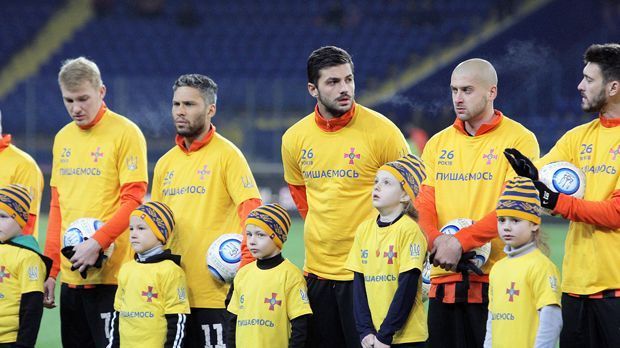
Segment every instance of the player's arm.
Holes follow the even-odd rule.
[[[422,185],[419,194],[414,203],[416,209],[419,213],[418,223],[425,234],[428,242],[429,250],[433,250],[433,244],[436,238],[441,235],[441,234],[438,228],[438,218],[436,208],[435,195],[435,191],[434,187],[427,185]]]
[[[108,344],[105,348],[118,348],[120,347],[120,343],[119,320],[119,312],[115,310],[113,313],[112,321],[109,336],[109,340]]]
[[[129,217],[132,211],[136,209],[142,202],[147,190],[147,182],[131,182],[126,184],[122,185],[120,195],[120,206],[109,221],[106,222],[100,229],[96,231],[92,238],[74,247],[75,253],[71,260],[73,267],[82,272],[89,266],[94,265],[99,255],[100,250],[108,248],[129,226]]]
[[[38,231],[34,230],[39,212],[41,199],[44,183],[43,176],[39,167],[35,162],[27,162],[19,168],[14,179],[15,183],[21,184],[27,187],[32,195],[32,202],[27,223],[23,230],[23,234],[38,236]]]
[[[301,217],[305,220],[308,212],[308,206],[306,190],[306,185],[296,185],[288,184],[289,191]]]
[[[44,294],[40,290],[21,294],[19,313],[19,326],[16,344],[19,347],[34,347],[37,337],[43,313],[43,300]]]
[[[388,345],[392,343],[393,336],[395,332],[401,329],[407,320],[415,302],[417,291],[418,283],[421,273],[419,269],[415,268],[408,271],[400,273],[398,279],[398,287],[391,302],[388,312],[375,338],[382,343]]]
[[[602,201],[589,201],[562,194],[558,194],[557,202],[554,207],[548,206],[553,212],[561,215],[565,218],[575,222],[580,222],[612,229],[620,229],[620,190],[615,190],[610,199]]]
[[[49,211],[48,221],[46,241],[44,251],[44,255],[48,256],[52,261],[52,265],[49,276],[44,285],[44,293],[45,307],[54,308],[55,295],[54,291],[56,279],[60,270],[60,233],[62,221],[59,202],[59,195],[56,187],[52,186],[51,190],[50,213]]]
[[[292,150],[291,145],[292,139],[285,134],[282,138],[281,154],[284,172],[284,178],[288,185],[289,190],[301,217],[305,220],[309,209],[307,199],[306,188],[298,161],[297,154],[300,151]]]
[[[166,340],[164,344],[164,348],[182,347],[184,340],[186,327],[187,313],[190,313],[189,303],[186,296],[180,295],[186,292],[187,284],[185,274],[181,268],[175,267],[161,277],[160,281],[163,285],[163,296],[164,310],[167,330],[166,335]]]
[[[382,143],[382,145],[379,150],[378,154],[381,164],[394,161],[406,155],[411,153],[410,147],[400,129],[391,123],[385,132],[380,132],[376,133]]]
[[[166,314],[165,316],[167,324],[167,328],[166,341],[164,345],[164,348],[182,347],[184,343],[185,333],[186,314]]]

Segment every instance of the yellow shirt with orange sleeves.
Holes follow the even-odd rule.
[[[458,218],[466,218],[478,220],[496,209],[497,202],[506,181],[516,176],[516,174],[503,154],[504,148],[516,148],[529,158],[539,159],[539,146],[535,135],[519,123],[500,113],[501,120],[494,129],[476,136],[469,136],[451,126],[434,135],[425,146],[422,158],[426,167],[427,177],[423,184],[434,187],[438,224],[439,229],[451,220]],[[491,253],[487,262],[482,269],[487,275],[495,262],[504,257],[503,248],[504,244],[498,236],[492,240]],[[431,278],[454,274],[434,266],[431,272]]]
[[[234,290],[227,310],[237,316],[236,327],[236,347],[288,347],[291,333],[291,320],[312,313],[307,294],[306,282],[300,270],[286,258],[282,263],[270,269],[260,269],[255,261],[240,269],[234,280]]]
[[[620,126],[612,127],[605,127],[599,118],[587,123],[576,127],[564,134],[550,151],[535,164],[539,170],[546,164],[557,161],[567,161],[582,169],[585,174],[585,194],[583,199],[589,201],[603,201],[611,198],[613,192],[620,189]],[[605,290],[620,289],[620,268],[618,268],[618,250],[620,250],[620,231],[571,220],[566,238],[563,265],[562,291],[582,295],[592,294]]]
[[[368,304],[375,329],[379,330],[387,315],[391,304],[398,287],[398,280],[399,274],[415,269],[423,271],[427,248],[426,238],[416,221],[405,215],[392,225],[385,227],[378,227],[376,218],[365,221],[358,227],[354,243],[349,254],[346,266],[349,270],[363,274]],[[424,342],[428,338],[427,319],[422,299],[422,278],[420,277],[413,307],[410,312],[407,320],[401,329],[394,334],[392,344],[419,342]]]
[[[539,324],[539,310],[545,306],[554,305],[560,306],[561,296],[559,285],[559,273],[555,265],[537,248],[525,255],[505,258],[497,262],[490,274],[489,291],[489,310],[492,320],[492,347],[534,347],[535,340]]]
[[[148,182],[146,143],[144,136],[138,127],[128,119],[107,109],[100,121],[90,129],[81,129],[73,122],[62,128],[55,137],[53,151],[53,165],[50,185],[58,190],[62,224],[59,244],[63,246],[64,233],[69,225],[78,218],[91,217],[105,222],[113,216],[120,206],[120,190],[122,185],[133,182]],[[87,279],[83,279],[77,271],[71,271],[71,262],[61,255],[62,282],[73,285],[100,284],[116,284],[118,271],[122,264],[130,260],[132,251],[129,244],[129,234],[125,232],[114,241],[115,248],[111,258],[104,262],[102,268],[89,267]]]
[[[231,142],[215,132],[212,139],[197,151],[185,152],[177,145],[160,158],[155,167],[152,191],[152,200],[165,203],[174,211],[176,224],[175,231],[168,244],[174,254],[182,255],[181,265],[185,272],[188,280],[188,296],[191,308],[225,308],[224,302],[229,286],[214,279],[207,268],[206,257],[209,246],[220,236],[227,233],[242,233],[237,207],[244,201],[254,198],[260,199],[260,194],[246,159],[238,148]]]
[[[282,155],[285,181],[292,185],[305,185],[309,210],[304,225],[305,261],[304,270],[323,278],[335,280],[353,280],[353,273],[345,269],[344,265],[353,242],[356,228],[360,223],[372,217],[375,213],[370,197],[374,183],[374,178],[379,167],[388,162],[396,160],[410,152],[408,145],[399,129],[386,117],[372,110],[357,104],[351,121],[344,128],[331,132],[327,132],[319,128],[315,121],[314,113],[303,118],[286,131],[282,139]]]
[[[0,138],[0,142],[9,142],[5,148],[0,147],[0,162],[2,165],[2,170],[0,170],[0,187],[6,186],[10,184],[18,184],[24,186],[28,189],[32,200],[29,214],[38,216],[34,229],[33,236],[38,240],[38,229],[40,217],[40,211],[41,199],[44,186],[44,179],[41,171],[35,160],[27,153],[10,143],[11,139],[9,135],[5,135],[4,137]]]
[[[0,243],[0,343],[16,342],[19,326],[19,317],[20,303],[22,294],[33,292],[43,292],[43,286],[45,279],[46,267],[40,256],[33,251],[7,244]]]
[[[150,263],[143,263],[133,260],[123,265],[119,273],[118,289],[115,296],[114,307],[119,317],[119,342],[121,347],[163,347],[166,342],[167,327],[166,314],[190,314],[190,308],[187,298],[186,279],[183,270],[173,260],[166,260]],[[180,320],[179,325],[184,325],[184,321]]]

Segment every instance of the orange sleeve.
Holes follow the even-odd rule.
[[[457,232],[455,236],[461,244],[463,251],[466,252],[472,249],[483,245],[498,236],[497,223],[497,215],[495,209],[477,221],[472,225],[464,228]]]
[[[419,194],[414,203],[415,206],[419,213],[419,217],[418,222],[421,228],[426,235],[428,243],[428,250],[432,250],[434,241],[440,234],[438,227],[438,220],[435,199],[435,191],[434,187],[426,185],[422,185]]]
[[[59,196],[56,187],[51,186],[51,193],[50,210],[49,214],[44,254],[52,259],[53,262],[50,273],[50,277],[56,279],[57,276],[60,270],[60,238],[61,222],[62,224],[59,202]]]
[[[302,185],[294,185],[288,184],[289,190],[301,217],[305,220],[308,210],[308,205],[306,191],[306,186]]]
[[[238,206],[237,211],[241,221],[242,228],[242,232],[241,255],[241,259],[240,268],[254,261],[255,260],[247,247],[247,237],[245,233],[245,221],[251,211],[258,207],[262,205],[262,200],[257,198],[252,198],[243,202]]]
[[[93,236],[93,237],[103,249],[107,249],[114,241],[119,236],[129,227],[129,217],[132,211],[136,209],[142,202],[147,190],[147,182],[133,182],[125,184],[121,187],[120,198],[120,206],[119,208],[109,221],[106,222]]]
[[[611,198],[603,201],[588,201],[563,194],[560,194],[554,212],[560,214],[565,218],[577,222],[581,222],[593,225],[604,227],[611,229],[620,229],[620,190],[615,190]]]
[[[31,214],[29,214],[29,217],[27,223],[24,227],[23,231],[21,232],[25,235],[33,235],[34,229],[36,223],[37,217],[37,215]]]

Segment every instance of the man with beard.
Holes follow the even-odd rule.
[[[216,132],[211,120],[216,113],[217,85],[207,76],[196,74],[181,75],[173,85],[172,114],[177,133],[175,146],[159,159],[155,167],[152,192],[152,199],[167,204],[174,212],[176,223],[175,232],[169,244],[172,252],[182,256],[181,265],[187,275],[188,295],[191,311],[187,324],[186,347],[196,347],[223,346],[228,315],[225,308],[225,299],[229,286],[213,279],[205,263],[206,252],[214,240],[224,233],[241,233],[242,225],[250,211],[262,204],[258,189],[246,159],[236,146]],[[246,261],[250,259],[244,238],[242,245]]]
[[[308,294],[313,314],[309,323],[307,347],[359,347],[361,339],[356,329],[353,314],[353,273],[344,268],[346,259],[351,248],[357,226],[363,221],[377,215],[372,206],[370,198],[377,170],[385,163],[396,160],[409,153],[409,148],[402,134],[394,124],[384,116],[355,102],[354,66],[349,54],[340,48],[329,46],[314,50],[307,61],[308,91],[318,101],[315,110],[288,129],[282,139],[282,158],[284,169],[284,176],[300,214],[305,220],[304,228],[305,258],[304,270],[308,286]],[[377,255],[381,256],[389,250],[377,250]]]
[[[507,147],[519,149],[529,157],[538,159],[539,155],[538,143],[534,134],[520,124],[494,108],[494,101],[497,96],[498,77],[495,69],[491,63],[483,59],[473,58],[460,63],[452,72],[450,86],[456,119],[453,124],[436,134],[426,143],[422,156],[428,173],[415,204],[420,214],[419,223],[427,236],[430,252],[434,257],[434,267],[431,272],[428,318],[429,336],[428,343],[430,347],[482,347],[485,335],[488,309],[488,275],[494,263],[504,257],[503,243],[498,236],[497,227],[496,204],[506,182],[516,176],[510,165],[500,154]],[[483,275],[455,272],[462,253],[489,242],[493,245],[487,263],[482,267]],[[462,229],[454,235],[443,234],[438,230],[452,219],[467,218],[476,221],[472,226]]]
[[[595,120],[574,128],[561,137],[549,153],[538,161],[535,166],[517,151],[509,149],[506,154],[518,174],[538,181],[538,168],[555,161],[568,161],[582,169],[586,176],[585,194],[583,199],[553,192],[541,182],[535,181],[541,200],[541,205],[570,220],[563,261],[562,292],[562,313],[564,325],[560,338],[560,347],[620,347],[620,271],[618,267],[618,252],[620,245],[620,44],[594,44],[587,49],[584,56],[583,78],[578,86],[581,97],[582,111],[599,114]]]

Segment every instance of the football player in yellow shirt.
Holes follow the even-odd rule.
[[[27,225],[24,227],[23,234],[32,235],[38,239],[38,229],[40,206],[43,189],[44,181],[42,173],[35,160],[28,154],[16,146],[12,144],[12,138],[10,134],[2,134],[2,114],[0,111],[0,163],[2,163],[2,171],[0,171],[0,186],[12,184],[18,184],[27,188],[32,198],[32,203],[30,207],[29,217]]]
[[[282,257],[281,251],[291,225],[291,220],[286,210],[278,204],[268,204],[255,209],[251,212],[246,220],[247,245],[256,261],[240,269],[235,277],[232,295],[227,310],[234,315],[229,324],[228,348],[241,347],[253,347],[257,348],[278,347],[303,348],[306,342],[308,319],[312,313],[307,295],[306,283],[300,270],[288,260]]]
[[[172,252],[182,256],[181,265],[186,274],[188,286],[188,295],[191,311],[187,321],[186,347],[220,346],[224,344],[229,314],[226,310],[225,300],[229,285],[213,279],[204,261],[209,247],[216,238],[227,233],[241,233],[244,221],[251,210],[261,205],[260,194],[247,161],[239,149],[231,142],[218,133],[210,120],[216,115],[217,84],[207,76],[198,74],[188,74],[178,77],[173,86],[172,115],[177,134],[175,139],[176,145],[158,160],[154,172],[152,192],[152,199],[164,203],[171,208],[175,215],[176,223],[175,233],[170,242]],[[244,240],[241,246],[243,255],[242,264],[252,259]]]
[[[372,198],[373,205],[379,212],[378,216],[364,222],[358,227],[353,245],[347,261],[346,267],[354,272],[354,311],[357,330],[363,348],[398,347],[423,347],[428,335],[425,310],[422,301],[421,274],[426,256],[427,246],[426,238],[417,223],[418,213],[413,204],[425,175],[424,166],[416,156],[410,154],[400,159],[383,165],[376,174]]]
[[[562,317],[560,305],[559,273],[557,268],[547,256],[549,250],[541,236],[540,221],[541,208],[537,191],[531,179],[523,177],[517,177],[509,181],[497,204],[498,229],[500,237],[506,244],[504,251],[508,256],[497,262],[490,273],[489,292],[489,310],[484,348],[497,347],[544,347],[555,348],[562,326]]]
[[[134,260],[123,265],[119,272],[118,288],[115,298],[115,312],[113,318],[113,326],[108,347],[182,347],[184,342],[186,317],[190,311],[187,295],[185,274],[180,266],[180,256],[171,253],[170,249],[164,249],[174,229],[175,224],[174,215],[168,206],[160,202],[151,201],[142,205],[132,212],[130,218],[130,242],[135,253]]]
[[[368,197],[372,189],[374,177],[379,167],[388,162],[396,160],[410,152],[408,145],[399,129],[386,117],[370,109],[355,103],[355,84],[353,63],[349,53],[331,45],[313,51],[307,61],[308,91],[317,102],[314,111],[289,128],[282,137],[282,160],[284,168],[284,176],[300,214],[304,219],[305,262],[304,266],[313,313],[310,323],[308,340],[311,347],[359,347],[359,341],[353,318],[352,285],[353,273],[344,267],[349,252],[352,245],[356,227],[363,221],[372,217],[375,212]]]
[[[566,238],[562,272],[562,310],[564,325],[560,338],[560,347],[620,347],[620,269],[618,265],[618,251],[620,247],[620,44],[591,45],[584,54],[583,78],[577,87],[581,95],[582,111],[598,113],[598,117],[593,121],[574,128],[561,137],[549,153],[534,164],[516,150],[507,150],[507,155],[519,175],[531,178],[539,191],[542,206],[570,220],[569,230]],[[555,161],[569,161],[584,171],[586,178],[584,199],[556,193],[538,181],[538,168]]]
[[[427,175],[415,204],[420,214],[419,224],[428,237],[429,249],[434,256],[434,266],[431,272],[431,288],[429,292],[428,324],[429,328],[429,346],[446,347],[480,347],[484,340],[488,298],[488,275],[494,263],[505,256],[501,250],[503,245],[497,233],[496,203],[506,181],[516,176],[510,165],[501,154],[506,147],[520,148],[529,158],[539,158],[539,148],[535,135],[520,124],[493,107],[498,93],[498,80],[496,71],[491,62],[476,58],[459,63],[452,73],[450,85],[456,118],[452,125],[437,133],[427,142],[422,155]],[[490,241],[492,245],[489,259],[482,268],[483,275],[464,273],[455,273],[463,252],[467,252]],[[442,234],[439,229],[454,218],[467,218],[476,221],[473,225],[462,229],[454,235]]]
[[[45,284],[45,306],[54,306],[54,289],[58,273],[62,272],[61,300],[60,311],[62,344],[67,348],[88,346],[103,347],[107,345],[117,281],[117,275],[121,265],[131,259],[127,229],[130,213],[141,204],[147,188],[148,177],[146,141],[140,129],[131,121],[107,108],[104,99],[106,92],[98,66],[94,62],[83,57],[64,61],[57,77],[64,105],[72,121],[61,129],[54,138],[52,171],[50,183],[52,195],[50,205],[45,252],[54,262],[51,273]],[[89,239],[77,245],[66,255],[60,256],[66,229],[73,221],[84,217],[97,218],[105,224]],[[102,261],[103,253],[113,242],[115,247],[113,255],[99,267],[91,267]]]
[[[43,311],[43,284],[50,270],[52,260],[42,255],[39,251],[39,245],[33,236],[23,234],[23,230],[28,223],[31,200],[27,188],[19,185],[9,185],[0,188],[0,335],[0,347],[34,347],[36,342]]]

